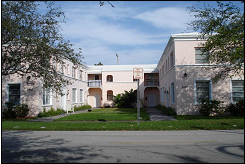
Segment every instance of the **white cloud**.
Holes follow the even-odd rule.
[[[158,28],[160,28],[166,30],[171,30],[178,31],[185,30],[186,28],[186,23],[193,19],[186,10],[185,8],[175,7],[165,7],[167,8],[162,8],[152,11],[148,11],[135,16],[134,18],[135,18],[151,23]]]
[[[119,56],[119,64],[157,64],[158,60],[159,60],[167,42],[170,36],[169,31],[160,30],[156,31],[156,28],[145,27],[146,25],[142,20],[149,22],[158,27],[164,27],[163,15],[160,15],[167,11],[162,9],[156,10],[152,12],[147,12],[140,14],[138,10],[133,6],[127,7],[123,6],[114,8],[108,5],[100,7],[96,4],[92,4],[80,5],[84,2],[72,2],[72,4],[69,3],[63,7],[66,15],[66,24],[62,24],[62,32],[65,37],[75,44],[75,51],[78,47],[82,47],[82,53],[84,57],[83,61],[88,65],[95,64],[100,62],[106,65],[117,63],[116,52]],[[171,26],[169,28],[178,26],[177,25]],[[135,26],[135,22],[139,23]],[[159,22],[162,18],[163,21]],[[168,8],[169,11],[172,8]]]

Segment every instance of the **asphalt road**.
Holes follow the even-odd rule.
[[[120,162],[127,163],[155,163],[159,162],[164,163],[201,163],[205,162],[218,163],[244,163],[244,130],[198,130],[194,131],[2,131],[2,154],[1,159],[2,163],[34,162],[43,163],[53,162],[58,163],[116,163]]]

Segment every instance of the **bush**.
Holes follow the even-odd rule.
[[[118,94],[117,96],[113,96],[113,101],[116,107],[128,108],[132,107],[133,103],[136,103],[137,101],[137,96],[133,90],[132,88],[130,91],[125,91],[127,90],[123,91],[126,93]]]
[[[159,105],[156,106],[157,109],[162,111],[163,114],[170,116],[176,115],[176,113],[175,109],[171,107],[167,107],[159,104]]]
[[[76,107],[78,106],[74,106],[74,111],[77,111],[84,110],[92,108],[90,105],[82,105],[80,106]]]
[[[208,116],[213,113],[220,114],[224,113],[225,109],[222,105],[223,103],[223,101],[211,100],[206,99],[202,99],[200,102],[200,106],[199,110],[200,108],[199,113],[200,113],[204,115]]]
[[[50,110],[46,112],[46,110],[47,109],[43,108],[43,112],[39,112],[38,115],[38,117],[47,117],[54,116],[62,114],[66,113],[65,112],[63,109],[59,109],[59,108],[56,110],[55,111],[53,107],[52,106]]]
[[[226,111],[232,113],[234,117],[235,116],[244,116],[244,100],[242,99],[240,100],[234,104],[230,103],[228,107],[227,106]]]
[[[27,104],[19,104],[21,105],[17,105],[15,108],[14,106],[17,117],[23,118],[27,116],[29,112],[29,109]]]
[[[8,102],[4,103],[8,106],[6,108],[5,106],[2,112],[3,119],[4,118],[16,118],[17,116],[16,112],[14,108],[14,106],[15,104],[11,102]]]

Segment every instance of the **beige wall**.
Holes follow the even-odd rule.
[[[2,108],[3,108],[7,99],[7,94],[6,96],[7,88],[7,84],[16,83],[20,83],[21,85],[21,103],[23,103],[27,104],[30,109],[29,116],[36,116],[40,111],[42,112],[44,107],[45,108],[47,112],[52,107],[55,109],[63,107],[61,105],[61,97],[59,93],[57,96],[56,92],[53,91],[51,95],[51,104],[49,105],[43,105],[42,98],[42,84],[40,80],[41,79],[35,79],[31,77],[29,82],[34,82],[28,85],[26,79],[28,75],[22,77],[15,74],[4,77],[2,77]],[[72,72],[71,74],[72,68],[72,63],[69,61],[65,60],[65,63],[63,69],[64,74],[64,78],[67,78],[73,82],[73,84],[66,87],[67,88],[65,89],[70,91],[70,99],[65,98],[65,104],[71,104],[72,106],[76,105],[77,106],[86,104],[87,100],[87,94],[86,69],[79,67],[76,70],[76,79],[72,78]],[[77,88],[77,101],[76,103],[72,103],[72,88]],[[80,102],[80,89],[84,89],[84,103]],[[58,70],[60,70],[60,65],[58,65]],[[81,74],[80,70],[83,70],[82,75]],[[80,74],[82,77],[82,79],[80,79]]]

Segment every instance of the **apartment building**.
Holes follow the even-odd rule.
[[[19,77],[16,75],[10,75],[2,78],[2,108],[6,102],[26,103],[31,110],[29,115],[36,115],[45,108],[48,110],[52,107],[66,109],[67,105],[76,106],[88,104],[94,107],[101,107],[105,105],[113,105],[112,97],[116,95],[132,89],[137,91],[137,82],[133,77],[133,68],[143,68],[143,79],[141,79],[139,88],[140,94],[140,99],[144,100],[144,104],[140,106],[153,107],[160,104],[173,107],[178,115],[199,115],[198,101],[204,98],[212,100],[218,100],[225,101],[225,104],[234,103],[240,99],[244,99],[244,75],[240,77],[229,78],[214,84],[211,79],[215,72],[219,72],[219,68],[206,69],[211,64],[206,60],[205,55],[201,56],[201,48],[200,44],[206,40],[201,40],[198,33],[184,33],[182,34],[175,34],[171,35],[167,45],[160,58],[158,64],[130,65],[93,65],[74,67],[70,61],[65,61],[65,65],[57,65],[57,70],[58,68],[65,78],[69,78],[74,84],[64,87],[61,92],[65,95],[58,94],[47,89],[43,89],[40,79],[35,80],[30,76]]]
[[[160,104],[173,107],[176,111],[177,115],[195,115],[199,114],[198,101],[205,98],[211,100],[216,100],[225,101],[224,105],[228,105],[230,103],[234,103],[240,99],[244,99],[244,75],[226,79],[217,83],[212,83],[211,77],[221,69],[215,68],[210,64],[205,55],[201,55],[201,48],[200,43],[205,42],[205,39],[200,39],[200,34],[196,33],[184,33],[182,34],[175,34],[171,35],[167,45],[159,61],[157,67],[159,71]],[[212,69],[207,70],[208,67]]]

